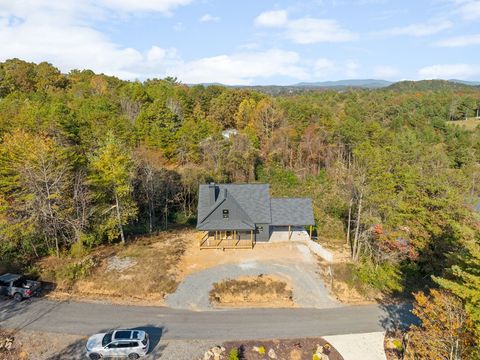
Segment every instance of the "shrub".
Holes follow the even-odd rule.
[[[260,346],[258,349],[258,353],[261,355],[264,355],[266,352],[266,350],[264,346]]]
[[[391,264],[387,263],[376,265],[369,261],[363,261],[356,266],[355,270],[355,274],[361,282],[382,292],[400,292],[403,290],[402,277],[398,268]]]
[[[81,258],[87,254],[87,251],[82,241],[78,241],[72,245],[70,249],[70,255],[74,258]]]
[[[91,257],[86,259],[79,262],[68,264],[58,269],[55,274],[57,281],[65,281],[70,284],[74,282],[79,279],[83,278],[89,275],[95,266],[95,262]]]
[[[237,348],[233,348],[233,350],[232,348],[229,354],[228,360],[239,360],[238,350]]]
[[[404,350],[403,349],[403,345],[401,340],[397,339],[393,339],[392,343],[395,349],[395,350],[400,351]]]

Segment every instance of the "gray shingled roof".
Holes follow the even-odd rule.
[[[215,184],[219,189],[219,194],[222,194],[226,187],[228,194],[232,196],[253,222],[257,224],[266,223],[266,224],[271,223],[269,184]],[[209,184],[205,184],[199,186],[198,219],[204,219],[207,214],[211,211],[212,207],[209,196]]]
[[[311,199],[307,198],[271,198],[271,208],[272,220],[271,225],[275,225],[279,226],[284,225],[300,226],[309,225],[315,225],[313,216],[312,203]]]

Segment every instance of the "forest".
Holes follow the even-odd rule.
[[[65,75],[49,63],[33,64],[16,58],[0,63],[0,256],[2,263],[25,266],[44,256],[52,255],[60,257],[108,243],[130,241],[134,236],[162,231],[172,224],[195,224],[197,185],[207,182],[269,182],[274,196],[303,196],[312,197],[319,241],[350,245],[351,259],[363,281],[388,294],[416,293],[416,311],[421,319],[439,315],[429,307],[455,312],[459,317],[452,332],[452,346],[472,358],[476,339],[480,338],[480,214],[474,210],[480,191],[480,127],[468,131],[450,123],[475,116],[480,106],[480,88],[438,81],[398,83],[383,89],[311,90],[286,92],[273,96],[256,89],[198,85],[188,86],[173,78],[127,81],[86,70],[74,70]],[[425,326],[412,329],[412,335],[426,352],[435,348],[421,334],[429,329]]]

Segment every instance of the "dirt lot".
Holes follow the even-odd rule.
[[[198,232],[197,237],[192,242],[188,243],[186,251],[179,267],[181,272],[179,277],[183,278],[193,273],[221,265],[228,264],[237,264],[245,261],[256,262],[290,262],[300,260],[301,262],[311,260],[311,254],[307,248],[307,252],[299,253],[297,249],[296,243],[280,243],[257,243],[253,249],[238,249],[216,250],[208,249],[200,250],[198,243]]]
[[[84,354],[84,349],[86,338],[77,335],[59,334],[53,334],[42,332],[20,331],[0,331],[0,341],[7,336],[14,339],[11,350],[5,351],[0,350],[0,360],[49,360],[72,359],[78,358]]]
[[[334,249],[336,262],[331,266],[312,255],[307,247],[294,242],[274,243],[257,243],[254,249],[223,250],[200,250],[198,243],[201,234],[193,229],[177,229],[152,236],[132,240],[126,245],[112,245],[99,247],[89,254],[82,257],[72,258],[63,258],[50,257],[42,260],[39,265],[41,280],[55,284],[47,296],[56,299],[63,299],[67,298],[80,300],[142,305],[165,305],[165,297],[175,292],[179,284],[205,271],[224,271],[223,266],[237,265],[244,269],[246,262],[253,267],[258,267],[259,274],[244,274],[239,270],[232,273],[230,279],[236,279],[241,275],[255,276],[262,274],[266,276],[280,276],[281,272],[270,269],[275,263],[278,268],[285,266],[292,270],[304,271],[301,266],[307,266],[310,272],[321,274],[326,286],[341,302],[358,304],[369,302],[365,295],[358,292],[348,279],[348,267],[346,263],[348,256],[343,248]],[[222,303],[237,307],[247,306],[262,307],[267,303],[265,300],[254,302],[255,296],[244,294],[240,297],[227,299],[225,295]],[[291,301],[269,298],[268,305],[276,307],[292,307]],[[290,289],[296,288],[291,275],[283,278]],[[229,279],[227,274],[223,279],[217,275],[211,283]],[[207,297],[212,285],[204,290]],[[187,294],[190,299],[195,294]],[[258,292],[262,291],[260,282]],[[261,271],[263,265],[266,271]],[[302,299],[307,295],[301,294]]]
[[[178,265],[186,249],[186,244],[195,236],[191,230],[163,232],[156,236],[143,237],[133,241],[126,245],[118,245],[104,246],[81,258],[59,258],[51,257],[43,260],[40,264],[40,270],[41,280],[55,284],[55,288],[46,297],[58,299],[70,298],[86,300],[105,300],[111,302],[156,305],[163,305],[163,300],[165,295],[174,291],[177,287],[179,274]]]
[[[253,304],[256,307],[278,307],[282,308],[294,306],[292,287],[288,282],[290,280],[273,275],[261,276],[245,276],[234,279],[230,279],[213,284],[213,288],[210,292],[210,302],[216,307],[248,307]]]

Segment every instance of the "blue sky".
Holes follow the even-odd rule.
[[[302,0],[242,0],[0,0],[0,60],[16,57],[35,62],[48,61],[65,71],[87,68],[126,79],[143,79],[157,77],[176,76],[184,83],[217,82],[228,84],[290,84],[302,81],[319,81],[355,78],[379,78],[388,80],[446,78],[480,80],[480,0]]]

